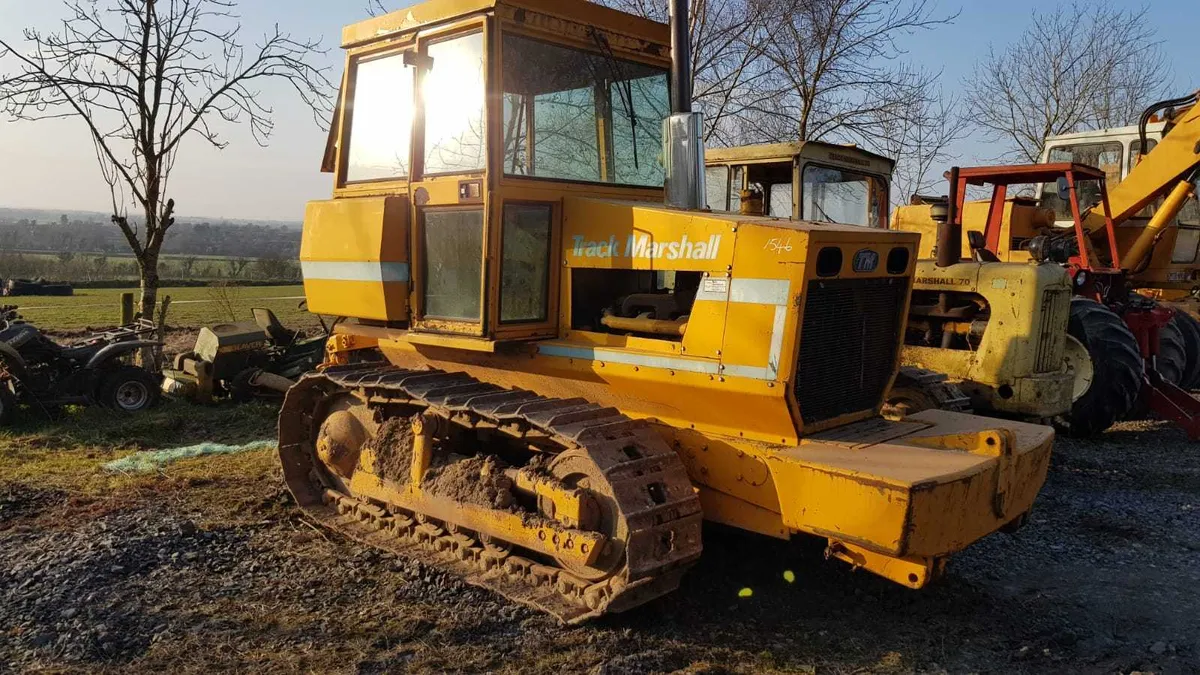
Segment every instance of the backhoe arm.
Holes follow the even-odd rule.
[[[1176,114],[1173,126],[1151,151],[1143,156],[1140,161],[1119,184],[1109,189],[1109,201],[1114,225],[1120,225],[1159,198],[1182,189],[1179,182],[1192,180],[1193,173],[1200,165],[1200,106],[1192,96],[1193,105]],[[1103,212],[1094,211],[1087,214],[1085,225],[1089,231],[1096,232],[1104,227]],[[1164,208],[1173,206],[1176,212],[1164,214],[1163,224],[1172,222],[1187,199],[1172,199]],[[1146,235],[1152,240],[1156,233],[1147,228]]]

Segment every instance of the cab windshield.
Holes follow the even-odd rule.
[[[1051,148],[1048,157],[1048,163],[1059,163],[1070,162],[1088,165],[1101,169],[1106,175],[1106,183],[1110,188],[1120,182],[1122,172],[1121,165],[1123,150],[1120,142],[1104,142],[1102,143],[1085,143]],[[1041,202],[1043,207],[1055,209],[1056,221],[1073,221],[1074,217],[1069,202],[1060,198],[1057,183],[1046,183],[1042,189]],[[1101,186],[1098,180],[1078,180],[1076,188],[1078,199],[1078,205],[1081,210],[1087,210],[1101,202]]]
[[[816,221],[861,226],[884,227],[887,199],[886,183],[877,177],[845,169],[809,164],[803,169],[801,218]]]
[[[669,113],[669,82],[666,70],[613,57],[600,37],[595,52],[555,45],[508,33],[503,39],[504,172],[509,175],[584,182],[661,187],[665,176],[661,158],[662,121]]]

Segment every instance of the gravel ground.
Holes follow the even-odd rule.
[[[0,487],[0,671],[189,671],[227,669],[243,671],[640,673],[645,672],[1200,672],[1200,456],[1179,432],[1159,423],[1125,424],[1095,443],[1059,440],[1050,478],[1029,525],[1015,536],[993,535],[953,560],[947,579],[917,593],[822,559],[819,546],[773,542],[714,528],[706,531],[705,556],[675,595],[634,611],[570,629],[416,562],[360,548],[303,521],[271,472],[204,486],[206,496],[228,491],[236,506],[187,497],[188,491],[142,494],[138,499],[101,508],[81,506],[63,491]],[[784,581],[784,570],[795,571],[795,583]],[[754,589],[751,598],[737,597],[743,587]]]

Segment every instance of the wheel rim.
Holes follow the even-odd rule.
[[[1072,402],[1078,401],[1086,394],[1092,385],[1095,375],[1094,365],[1086,348],[1078,339],[1071,335],[1067,335],[1064,356],[1067,366],[1073,374]]]
[[[150,393],[148,388],[144,383],[135,381],[129,381],[123,383],[116,388],[114,395],[116,404],[121,410],[128,411],[136,411],[144,408],[150,397]]]

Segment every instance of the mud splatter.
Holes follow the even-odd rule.
[[[404,483],[410,481],[410,474],[414,436],[411,425],[411,417],[396,417],[389,419],[381,425],[377,434],[368,446],[376,456],[376,471],[383,479]]]
[[[493,455],[460,458],[440,466],[432,467],[426,474],[423,487],[430,492],[438,496],[483,507],[510,510],[514,505],[511,480],[503,473],[503,466]]]

